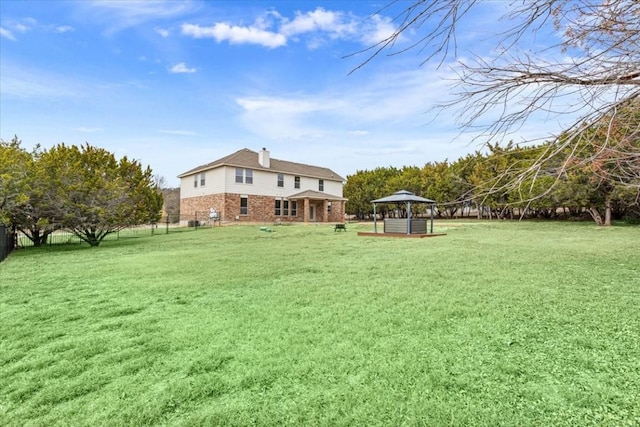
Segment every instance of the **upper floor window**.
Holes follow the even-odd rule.
[[[278,175],[277,173],[277,186],[280,187],[284,187],[284,175],[279,173]]]
[[[198,176],[196,173],[194,176],[194,187],[197,187],[198,185]]]
[[[299,176],[295,176],[294,179],[294,188],[296,189],[300,189],[300,178]]]
[[[200,186],[205,186],[205,181],[206,183],[205,176],[205,172],[201,172],[203,173],[200,173]]]
[[[321,179],[318,181],[319,183],[318,187],[319,191],[324,191],[324,180]]]
[[[253,172],[251,169],[237,168],[236,169],[235,178],[235,182],[237,183],[241,183],[252,184],[253,182]]]

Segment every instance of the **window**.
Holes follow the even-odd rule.
[[[299,176],[295,176],[294,181],[294,185],[295,189],[300,189],[300,178]]]
[[[253,171],[250,169],[236,168],[235,178],[235,182],[237,183],[241,183],[252,184],[253,182]]]
[[[291,216],[297,216],[297,201],[291,201]]]
[[[288,200],[284,200],[283,203],[283,214],[284,216],[288,216],[289,214],[289,202]]]
[[[282,174],[277,174],[277,186],[280,187],[284,187],[284,175]]]
[[[240,199],[240,215],[248,215],[248,197],[246,196],[241,196]]]
[[[319,182],[319,186],[318,187],[319,191],[324,191],[324,180],[321,179],[317,182]]]
[[[276,199],[275,202],[275,215],[277,216],[281,216],[281,203],[282,201],[278,199]]]
[[[194,187],[197,187],[198,185],[198,176],[196,173],[194,176]]]
[[[200,186],[205,186],[205,172],[201,172],[203,173],[200,173]]]

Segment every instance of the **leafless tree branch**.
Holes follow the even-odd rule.
[[[459,59],[456,35],[458,26],[475,11],[490,2],[479,0],[417,0],[410,3],[392,1],[384,10],[402,9],[396,15],[397,30],[391,36],[361,53],[369,55],[353,72],[384,52],[395,55],[417,48],[425,55],[424,64],[438,58],[438,67],[450,58],[454,60],[457,77],[453,99],[439,104],[440,109],[459,108],[459,124],[462,131],[481,131],[477,137],[484,141],[501,141],[541,114],[550,122],[573,118],[573,123],[558,134],[544,134],[542,128],[537,141],[552,141],[532,165],[514,175],[512,169],[504,173],[517,177],[490,190],[497,191],[518,187],[549,173],[549,163],[556,165],[554,172],[558,179],[571,168],[589,167],[622,185],[640,188],[640,2],[633,0],[547,0],[511,1],[503,18],[509,25],[506,30],[495,34],[495,49],[489,54],[474,53],[469,60]],[[531,47],[528,38],[532,33],[552,31],[556,39],[545,38],[547,45],[537,48]],[[422,33],[415,42],[399,48],[401,36],[410,32]]]

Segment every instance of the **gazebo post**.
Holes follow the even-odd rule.
[[[430,214],[431,212],[430,219],[430,233],[433,234],[433,226],[434,212],[433,208],[434,204],[431,204],[430,207]]]
[[[377,235],[377,222],[376,217],[377,219],[376,208],[376,203],[374,203],[374,207],[373,211],[374,217],[374,231]]]
[[[409,200],[407,203],[407,234],[411,235],[411,203]]]

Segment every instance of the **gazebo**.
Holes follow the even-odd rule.
[[[407,218],[390,218],[384,219],[384,234],[405,234],[410,235],[415,234],[424,235],[433,233],[434,206],[436,201],[418,196],[406,190],[400,190],[392,195],[374,200],[372,202],[374,206],[374,233],[377,234],[376,208],[378,204],[385,204],[389,203],[402,204],[406,204]],[[412,218],[411,213],[411,204],[428,204],[430,207],[430,232],[427,231],[427,218]]]

